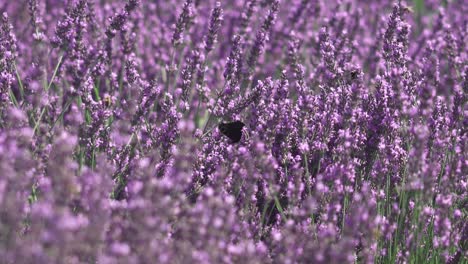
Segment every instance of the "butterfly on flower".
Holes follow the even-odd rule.
[[[245,125],[243,122],[239,121],[233,121],[235,122],[221,123],[218,126],[218,127],[222,134],[228,137],[231,141],[231,143],[236,143],[240,141],[242,136],[242,130]]]

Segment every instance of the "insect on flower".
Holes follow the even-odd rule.
[[[110,95],[106,94],[105,96],[104,94],[103,103],[106,108],[110,108],[112,106],[113,102],[113,101]]]
[[[242,136],[242,130],[245,125],[243,122],[239,121],[233,121],[235,122],[224,123],[220,123],[218,127],[222,134],[226,136],[230,139],[232,143],[235,143],[239,142]]]

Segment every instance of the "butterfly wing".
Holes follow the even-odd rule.
[[[225,123],[221,123],[219,126],[220,131],[226,136],[231,139],[232,143],[236,143],[240,141],[242,136],[242,129],[245,125],[243,122],[239,121],[233,121],[235,122]]]

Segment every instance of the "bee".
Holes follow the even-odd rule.
[[[113,102],[113,101],[110,95],[106,94],[105,94],[103,99],[102,101],[104,105],[106,108],[110,108],[112,106]]]

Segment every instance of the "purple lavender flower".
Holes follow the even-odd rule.
[[[183,5],[181,14],[180,15],[177,20],[171,42],[173,46],[177,46],[181,44],[183,41],[183,33],[189,21],[189,19],[191,15],[192,9],[192,5],[193,1],[191,0],[187,0]]]
[[[8,15],[4,12],[1,17],[0,26],[0,68],[1,72],[0,79],[0,113],[3,112],[3,108],[8,104],[12,102],[9,99],[9,94],[11,94],[11,86],[13,82],[14,78],[14,65],[17,54],[16,38],[12,31],[12,27],[9,21]]]
[[[205,51],[208,55],[213,49],[213,45],[216,43],[217,39],[218,31],[221,25],[221,22],[223,18],[222,16],[223,12],[222,11],[220,2],[216,2],[216,5],[212,12],[210,20],[210,23],[207,35],[205,42]]]
[[[271,8],[260,29],[257,33],[255,41],[253,46],[247,59],[247,65],[250,73],[252,73],[260,56],[263,51],[265,43],[268,38],[269,32],[277,16],[277,12],[279,7],[279,1],[274,1],[271,6]]]
[[[463,1],[378,1],[347,1],[271,0],[220,1],[183,0],[154,1],[31,0],[2,2],[0,22],[0,257],[4,263],[382,263],[458,263],[466,258],[466,177],[467,133],[466,103],[467,77],[466,25],[468,9]],[[234,144],[220,133],[219,124],[237,120],[244,124],[240,140]]]

